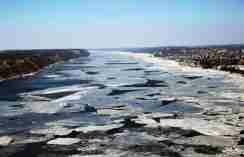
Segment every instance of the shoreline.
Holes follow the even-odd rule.
[[[18,75],[8,78],[4,79],[0,79],[0,83],[6,81],[17,79],[30,77],[33,76],[34,76],[42,70],[34,72],[33,72],[20,75]]]
[[[195,67],[186,65],[179,62],[175,60],[169,59],[162,57],[156,57],[151,54],[147,53],[140,53],[126,52],[125,54],[130,56],[131,57],[138,59],[140,59],[146,62],[155,64],[160,65],[160,68],[164,69],[168,69],[170,67],[176,68],[182,71],[184,71],[186,72],[190,70],[192,72],[202,71],[205,72],[217,72],[225,74],[230,74],[230,72],[223,71],[216,69],[205,69],[201,67]],[[165,66],[167,66],[167,68],[162,68]]]
[[[213,69],[230,72],[231,73],[237,73],[243,75],[244,73],[243,64],[244,66],[244,51],[243,47],[239,47],[234,48],[230,47],[225,47],[227,48],[221,47],[217,48],[211,47],[204,48],[198,47],[194,48],[163,48],[157,51],[153,52],[153,56],[161,58],[166,58],[170,59],[175,60],[181,64],[193,67],[200,67],[204,69]]]
[[[0,56],[0,82],[13,79],[24,78],[35,75],[41,71],[43,69],[53,64],[68,60],[79,57],[87,57],[91,54],[86,50],[82,49],[77,50],[69,49],[63,49],[58,50],[54,49],[52,50],[13,50],[1,51]]]
[[[20,78],[26,79],[24,78],[32,77],[43,71],[44,69],[49,67],[50,66],[61,63],[64,61],[59,61],[54,63],[53,63],[41,68],[41,69],[38,70],[34,72],[27,73],[14,76],[4,79],[1,80],[0,78],[0,83],[6,81],[17,79],[22,79]],[[71,57],[70,61],[72,59]]]
[[[137,59],[140,59],[146,62],[160,65],[160,69],[169,69],[167,68],[171,66],[174,68],[177,68],[182,71],[187,72],[198,72],[200,71],[206,73],[210,72],[211,73],[220,73],[224,75],[225,75],[226,78],[241,79],[244,81],[244,78],[242,74],[238,73],[234,73],[217,69],[209,68],[210,69],[203,68],[200,66],[192,66],[185,64],[181,64],[181,62],[163,57],[156,57],[152,54],[146,53],[140,53],[126,52],[122,52],[121,54],[123,53]],[[164,68],[162,67],[166,65],[169,66],[166,68]],[[165,64],[166,61],[169,64]]]
[[[171,68],[170,72],[183,72],[187,75],[196,75],[205,76],[211,78],[211,77],[215,77],[215,74],[223,75],[223,81],[224,83],[228,83],[230,82],[238,87],[242,91],[244,91],[244,76],[238,73],[233,73],[216,69],[206,69],[199,66],[197,67],[189,66],[180,64],[179,62],[175,60],[169,59],[162,57],[156,57],[151,54],[147,53],[134,53],[129,52],[127,53],[123,53],[133,58],[142,60],[148,63],[153,63],[151,64],[159,65],[158,68],[162,70],[167,70]],[[238,92],[239,101],[242,102],[244,101],[244,94],[243,96],[241,92],[239,94]],[[179,70],[174,70],[177,69]]]

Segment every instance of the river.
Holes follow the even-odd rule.
[[[173,113],[200,113],[207,109],[215,108],[218,106],[224,106],[231,107],[240,105],[242,98],[243,87],[240,85],[244,82],[237,77],[230,77],[228,73],[212,70],[204,70],[197,68],[190,68],[182,66],[173,61],[163,60],[165,59],[154,58],[147,54],[135,54],[127,52],[103,51],[91,51],[91,55],[88,57],[73,59],[69,61],[52,65],[33,76],[0,82],[0,135],[13,134],[27,131],[38,128],[47,128],[53,126],[60,126],[70,128],[80,126],[110,124],[124,116],[129,116],[127,114],[156,112]],[[119,105],[127,108],[130,112],[126,114],[118,114],[113,116],[89,112],[84,108],[87,104],[92,107],[99,108],[104,108]],[[168,104],[161,104],[164,99],[172,101]]]

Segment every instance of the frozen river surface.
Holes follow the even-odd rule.
[[[115,52],[91,51],[91,55],[87,58],[79,58],[49,66],[36,75],[28,78],[5,81],[0,83],[0,135],[23,132],[38,128],[60,127],[72,128],[80,126],[111,124],[117,121],[122,117],[129,116],[140,113],[160,112],[169,113],[198,113],[210,108],[215,108],[218,106],[233,106],[241,104],[243,87],[242,86],[243,81],[235,77],[230,77],[227,73],[211,70],[203,70],[196,68],[187,68],[179,65],[175,62],[151,57],[146,54],[136,54],[125,52]],[[90,112],[96,107],[97,112]],[[115,108],[113,115],[111,108]]]

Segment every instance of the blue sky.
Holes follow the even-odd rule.
[[[244,0],[136,0],[40,0],[0,0],[0,49],[21,48],[91,48],[114,47],[129,47],[179,45],[194,45],[217,44],[244,43]]]

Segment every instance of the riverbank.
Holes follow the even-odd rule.
[[[244,61],[244,51],[243,47],[214,47],[208,46],[210,47],[192,47],[194,48],[186,47],[182,47],[176,48],[178,47],[170,48],[162,48],[152,53],[156,57],[161,57],[169,59],[174,60],[184,65],[196,67],[200,67],[206,69],[216,69],[229,72],[234,73],[244,74],[244,67],[243,69]]]
[[[43,49],[44,50],[8,50],[0,51],[0,80],[11,79],[20,77],[24,77],[35,74],[37,72],[43,68],[49,65],[57,62],[64,61],[74,58],[85,56],[89,56],[89,52],[87,50],[77,49],[51,49],[47,50]]]

